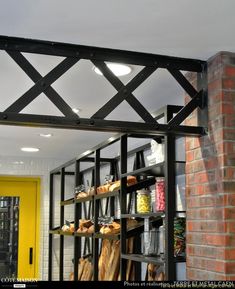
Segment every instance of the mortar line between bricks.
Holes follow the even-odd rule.
[[[235,273],[231,273],[227,274],[228,273],[224,274],[226,273],[213,272],[215,271],[212,272],[218,274],[216,275],[230,276],[235,276]],[[207,269],[201,269],[193,267],[190,267],[190,270],[192,268],[197,270],[198,271],[202,271],[204,274],[206,270],[207,273],[208,272]],[[228,279],[227,281],[229,282]],[[224,282],[226,282],[225,280]]]
[[[230,209],[235,207],[233,205],[229,205],[223,206],[225,205],[217,206],[215,207],[214,205],[208,206],[210,205],[203,205],[203,207],[200,206],[199,208],[199,206],[195,207],[190,207],[186,208],[189,210],[193,210],[200,209],[200,210],[208,208],[213,208],[214,210],[217,209],[226,208]],[[227,220],[231,220],[230,218]],[[225,220],[227,219],[222,219]]]
[[[203,258],[205,260],[212,261],[210,260],[219,261],[225,263],[235,263],[235,260],[230,260],[218,259],[214,257],[215,258],[211,257],[207,257],[201,256],[190,255],[190,257],[198,259],[202,259]]]
[[[212,270],[211,268],[209,272],[219,274],[217,275],[221,274],[225,274],[225,273]],[[190,268],[191,270],[191,268],[199,270],[198,267],[190,266],[188,264],[188,268]],[[208,273],[208,270],[206,268],[204,269],[201,268],[200,270]],[[234,275],[233,273],[232,275]],[[227,277],[227,274],[226,275]]]
[[[218,246],[214,245],[210,245],[196,244],[191,244],[190,242],[190,245],[197,246],[197,247],[201,247],[214,248],[214,247],[218,248]],[[235,246],[222,246],[219,248],[224,249],[228,249],[226,248],[231,249],[235,249]],[[188,242],[187,244],[189,244]]]
[[[235,233],[221,232],[210,232],[196,231],[191,231],[187,232],[187,233],[191,232],[189,233],[194,233],[207,234],[207,235],[209,234],[215,236],[213,235],[226,236],[232,236],[230,235],[234,236],[233,235],[235,236]]]

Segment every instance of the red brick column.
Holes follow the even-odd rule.
[[[235,280],[235,53],[221,52],[208,60],[208,114],[209,121],[208,123],[209,135],[199,138],[186,138],[186,187],[187,209],[187,277],[191,280]],[[187,119],[186,124],[197,124],[197,114],[196,111]],[[190,81],[195,82],[195,75],[188,74]]]

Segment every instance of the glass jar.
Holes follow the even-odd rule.
[[[147,213],[151,212],[151,198],[150,191],[146,190],[141,190],[137,191],[137,213]]]
[[[183,217],[176,217],[174,220],[174,255],[175,257],[180,256],[185,256],[185,247],[186,249],[185,231],[186,225],[185,218]]]
[[[163,223],[159,228],[159,241],[158,254],[163,258],[164,258],[165,250],[165,220],[163,216]]]
[[[156,193],[155,197],[156,211],[165,211],[165,184],[164,179],[158,179],[157,178],[155,188],[156,186],[155,195]]]
[[[156,256],[158,253],[158,242],[159,236],[158,238],[159,232],[159,231],[155,229],[154,229],[150,231],[146,231],[142,233],[142,245],[141,250],[143,255],[148,256]]]

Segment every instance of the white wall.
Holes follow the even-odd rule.
[[[48,266],[48,238],[49,216],[49,171],[69,160],[61,160],[49,159],[22,157],[21,158],[15,157],[6,157],[0,156],[0,175],[21,176],[40,177],[41,181],[41,194],[40,227],[40,259],[39,280],[47,280]],[[20,162],[20,161],[25,162],[22,164],[13,164],[17,161]]]

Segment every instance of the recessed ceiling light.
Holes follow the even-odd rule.
[[[111,71],[117,76],[121,76],[129,74],[131,71],[132,70],[131,67],[123,64],[113,63],[108,63],[106,64]],[[95,67],[93,68],[96,73],[100,75],[104,75],[103,74],[97,67]]]
[[[80,108],[79,108],[73,108],[72,111],[77,114],[82,111],[81,110]]]
[[[49,133],[48,134],[40,133],[39,135],[40,137],[49,138],[53,136],[53,134]]]
[[[13,164],[20,165],[25,163],[22,161],[14,161]]]
[[[38,152],[39,150],[39,148],[31,147],[25,147],[21,148],[21,151],[28,152]]]

